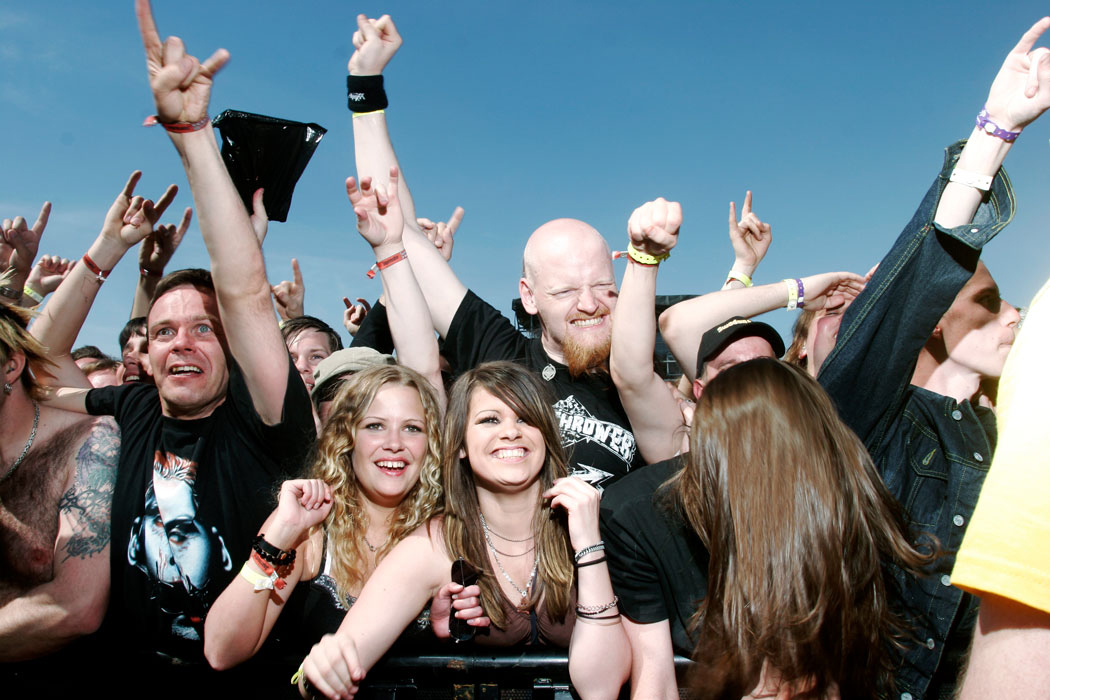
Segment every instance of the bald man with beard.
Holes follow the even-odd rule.
[[[592,226],[575,219],[555,219],[537,228],[526,243],[519,289],[524,309],[539,318],[542,335],[531,339],[522,334],[503,315],[464,286],[436,247],[449,250],[461,211],[437,231],[435,245],[415,225],[417,217],[405,175],[400,174],[398,195],[406,223],[403,251],[378,265],[411,264],[432,316],[433,327],[444,340],[443,353],[457,375],[488,360],[512,360],[529,368],[550,386],[558,400],[554,404],[564,445],[570,450],[573,474],[599,487],[643,463],[624,410],[606,368],[611,340],[611,316],[618,293],[608,244]],[[385,111],[363,105],[353,85],[369,75],[377,87],[374,100],[382,93],[381,72],[402,43],[391,17],[361,20],[354,41],[356,50],[349,61],[349,105],[354,113],[353,128],[358,179],[385,182],[398,164],[388,132]],[[402,322],[394,313],[389,323]]]

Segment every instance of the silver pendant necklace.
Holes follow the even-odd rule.
[[[479,515],[488,547],[500,571],[506,580],[520,596],[520,602],[517,608],[523,611],[530,607],[529,595],[533,586],[539,561],[539,553],[535,551],[534,563],[527,581],[526,587],[522,589],[518,586],[505,569],[490,536],[490,531],[484,518],[483,514],[479,513]]]
[[[37,401],[32,401],[34,409],[34,415],[32,427],[30,434],[21,453],[13,462],[5,474],[0,478],[0,482],[4,481],[12,474],[25,458],[33,444],[36,437],[40,413],[40,407]]]

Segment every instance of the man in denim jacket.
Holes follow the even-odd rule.
[[[951,586],[949,573],[986,474],[997,438],[992,411],[977,404],[982,379],[999,376],[1013,339],[1018,312],[1001,299],[995,283],[979,257],[982,247],[1007,225],[1016,211],[1011,184],[1000,166],[1019,131],[1049,108],[1049,50],[1030,48],[1049,27],[1049,17],[1033,25],[1007,57],[992,86],[984,109],[970,138],[948,148],[944,165],[914,216],[862,292],[845,313],[835,348],[821,367],[818,379],[836,401],[840,414],[866,444],[887,485],[909,515],[913,532],[935,536],[945,554],[921,577],[895,570],[901,597],[911,617],[916,642],[909,642],[896,677],[896,695],[903,700],[951,696],[974,627],[976,599]]]

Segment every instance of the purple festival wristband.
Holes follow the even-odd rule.
[[[983,106],[976,119],[976,126],[989,134],[999,138],[1009,143],[1013,143],[1022,132],[1020,131],[1009,131],[1002,128],[990,119],[987,108]]]

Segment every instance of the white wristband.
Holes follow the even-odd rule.
[[[956,167],[952,171],[949,177],[949,182],[955,182],[984,191],[989,191],[992,181],[992,176],[985,175]]]

